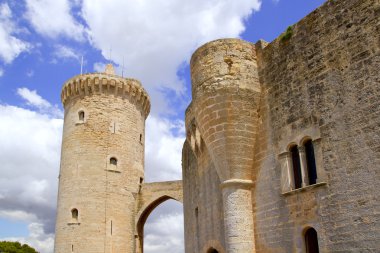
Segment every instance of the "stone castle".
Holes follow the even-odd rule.
[[[184,144],[182,161],[183,181],[144,183],[144,154],[145,120],[150,110],[149,96],[137,80],[116,76],[110,66],[102,73],[78,75],[64,83],[61,96],[65,111],[55,244],[55,253],[143,253],[143,226],[151,211],[162,202],[172,198],[184,203],[185,253],[251,253],[380,252],[380,212],[378,187],[380,170],[380,0],[329,0],[325,4],[291,27],[271,43],[260,41],[255,44],[237,39],[223,39],[210,42],[197,49],[191,58],[192,101],[186,112],[186,140]]]

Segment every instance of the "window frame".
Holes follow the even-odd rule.
[[[288,142],[283,152],[278,155],[278,159],[280,164],[281,172],[281,193],[284,194],[300,191],[326,184],[326,174],[323,168],[323,162],[321,144],[321,138],[318,136],[314,138],[310,135],[299,135],[292,140]],[[315,179],[315,183],[309,184],[309,178],[307,157],[304,144],[309,141],[312,143],[314,152],[315,172],[316,177]],[[296,147],[298,150],[298,156],[300,160],[301,178],[301,187],[296,187],[300,184],[296,181],[293,155],[291,149]]]

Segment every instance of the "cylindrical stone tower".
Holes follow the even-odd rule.
[[[198,49],[193,55],[191,61],[192,92],[193,100],[192,105],[197,126],[208,149],[222,183],[221,185],[223,197],[226,248],[226,252],[233,253],[249,253],[254,252],[254,237],[252,203],[251,197],[254,148],[258,124],[258,109],[260,94],[255,47],[253,44],[237,39],[222,39],[207,43]]]
[[[64,84],[61,95],[62,102],[65,110],[61,159],[55,241],[55,253],[67,253],[71,252],[88,253],[133,253],[135,249],[135,233],[134,228],[135,196],[139,191],[144,175],[144,143],[145,121],[150,109],[149,96],[137,80],[123,78],[114,74],[112,65],[108,65],[104,73],[86,74],[73,77]]]

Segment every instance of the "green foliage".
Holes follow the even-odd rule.
[[[38,253],[36,250],[26,244],[21,245],[19,242],[12,242],[4,241],[0,241],[0,253]]]
[[[293,27],[291,26],[289,26],[285,32],[281,34],[280,39],[281,42],[284,42],[288,40],[292,37],[293,33]]]

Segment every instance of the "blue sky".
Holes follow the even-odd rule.
[[[276,38],[290,25],[295,23],[322,4],[325,0],[185,0],[177,1],[159,0],[153,1],[114,0],[110,1],[94,0],[0,0],[0,239],[20,240],[29,243],[44,253],[51,253],[54,239],[54,225],[62,123],[62,107],[60,103],[60,91],[64,81],[80,73],[80,58],[84,57],[84,72],[103,71],[105,63],[112,62],[120,75],[124,61],[124,76],[140,79],[151,97],[152,110],[146,126],[146,178],[148,182],[181,179],[181,150],[184,139],[184,111],[191,100],[188,62],[192,52],[207,41],[224,37],[239,37],[252,42],[263,39],[269,42]],[[183,252],[182,206],[174,201],[159,206],[148,219],[145,233],[146,253],[168,252]],[[161,228],[173,223],[173,232],[169,234]],[[159,245],[164,239],[168,245]]]

